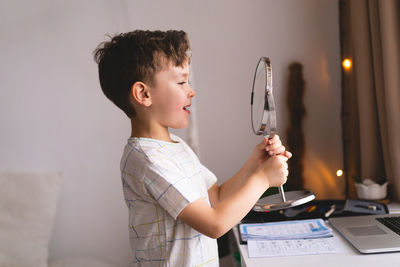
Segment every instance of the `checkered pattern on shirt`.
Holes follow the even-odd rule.
[[[176,144],[153,139],[143,138],[130,138],[125,148],[121,163],[122,178],[124,195],[129,211],[129,230],[131,246],[134,256],[131,266],[218,266],[218,252],[216,240],[203,235],[177,219],[178,214],[190,203],[202,197],[209,204],[208,190],[216,181],[215,175],[202,165],[192,150],[187,146],[185,142],[176,136],[172,135],[173,140],[177,140]]]

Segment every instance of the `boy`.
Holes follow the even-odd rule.
[[[182,31],[135,31],[114,36],[109,42],[102,43],[95,51],[95,59],[98,64],[101,88],[106,96],[127,114],[131,122],[131,135],[125,148],[121,161],[121,170],[124,195],[129,211],[129,225],[130,241],[133,252],[132,266],[218,266],[218,252],[216,240],[241,220],[249,211],[267,188],[284,184],[288,174],[286,160],[292,156],[282,145],[278,136],[257,145],[252,154],[239,172],[219,187],[215,175],[202,165],[191,149],[178,137],[169,133],[169,128],[183,128],[187,126],[190,114],[191,99],[195,94],[188,83],[190,58],[190,48],[186,33]],[[266,157],[266,151],[275,156]]]

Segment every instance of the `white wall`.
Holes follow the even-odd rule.
[[[306,86],[305,100],[308,114],[305,122],[307,187],[313,189],[319,198],[342,197],[343,182],[334,177],[335,170],[342,167],[340,113],[340,64],[338,22],[338,4],[336,0],[324,0],[186,1],[182,0],[166,1],[54,1],[50,0],[32,1],[3,0],[0,4],[0,87],[0,169],[32,171],[62,170],[64,177],[63,185],[50,253],[52,258],[87,255],[98,256],[124,265],[129,261],[129,251],[126,208],[123,199],[119,175],[119,162],[123,146],[129,134],[129,121],[101,94],[97,76],[97,67],[92,58],[92,52],[98,43],[106,39],[104,34],[139,29],[182,29],[188,32],[192,44],[196,91],[201,157],[202,162],[216,173],[220,183],[234,174],[261,138],[251,133],[249,95],[256,62],[260,56],[269,56],[273,63],[275,95],[278,108],[279,130],[283,133],[286,128],[286,109],[284,103],[288,66],[293,60],[303,63]]]

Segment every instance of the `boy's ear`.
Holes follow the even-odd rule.
[[[131,94],[134,100],[141,105],[147,107],[151,105],[152,104],[151,99],[151,98],[148,86],[144,83],[139,81],[134,83],[131,88]]]

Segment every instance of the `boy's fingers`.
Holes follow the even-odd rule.
[[[287,162],[288,158],[285,156],[281,155],[277,155],[278,159],[279,159],[284,162]]]
[[[271,151],[269,150],[277,151],[281,151],[278,153],[280,153],[284,152],[282,150],[282,146],[284,149],[284,147],[281,142],[280,139],[279,141],[273,144],[267,145],[266,147],[266,151]]]
[[[271,139],[267,137],[264,137],[264,144],[267,145],[268,145]]]
[[[266,143],[264,142],[262,142],[258,144],[257,147],[259,150],[264,150],[266,147]]]
[[[292,157],[292,153],[288,151],[285,151],[284,154],[288,159]]]
[[[277,135],[272,136],[274,137],[269,139],[269,144],[273,144],[279,141],[280,141],[280,139],[279,135],[275,134]]]
[[[286,150],[284,146],[281,146],[275,150],[276,152],[274,153],[279,154],[283,154]]]
[[[292,157],[292,153],[288,151],[284,150],[284,147],[282,150],[276,151],[278,150],[274,151],[268,151],[268,155],[272,156],[275,155],[280,155],[285,157],[286,159],[286,160],[291,158]]]
[[[266,147],[266,151],[271,152],[274,154],[283,154],[285,151],[285,147],[283,146],[279,146],[275,148],[274,146],[274,148]]]
[[[264,140],[266,145],[269,145],[275,142],[274,141],[275,136],[272,138],[264,137]]]

